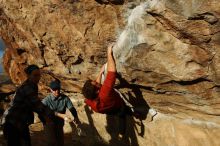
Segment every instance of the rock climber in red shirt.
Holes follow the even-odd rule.
[[[107,74],[103,84],[101,84],[102,75],[105,69],[105,67],[103,66],[96,80],[87,80],[84,85],[82,89],[82,93],[86,99],[85,98],[85,103],[89,106],[96,112],[104,114],[117,115],[119,118],[119,138],[120,138],[125,134],[126,126],[126,115],[131,115],[132,113],[131,109],[127,106],[126,107],[125,103],[121,97],[119,92],[117,92],[114,88],[115,83],[116,79],[117,69],[116,71],[116,66],[112,51],[113,45],[108,46],[107,57]]]

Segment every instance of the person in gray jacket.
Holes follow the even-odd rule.
[[[60,92],[61,86],[61,84],[59,80],[55,80],[50,83],[50,88],[51,94],[50,94],[42,100],[42,103],[46,106],[48,107],[56,113],[56,117],[54,123],[45,123],[44,125],[46,133],[48,137],[48,146],[63,146],[64,144],[64,135],[63,131],[64,121],[70,122],[72,121],[70,117],[66,114],[66,109],[69,109],[74,118],[73,122],[77,125],[81,124],[80,123],[77,113],[77,112],[68,96],[65,95]]]

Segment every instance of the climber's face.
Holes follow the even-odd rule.
[[[60,88],[56,88],[54,89],[50,89],[52,94],[55,96],[53,97],[59,97],[60,95]]]

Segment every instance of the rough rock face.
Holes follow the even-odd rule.
[[[137,145],[168,146],[173,145],[184,146],[188,145],[209,146],[220,146],[219,136],[220,130],[220,100],[219,96],[220,62],[220,4],[218,0],[141,0],[131,1],[127,0],[122,4],[118,5],[109,3],[101,4],[93,0],[68,0],[64,1],[54,0],[34,0],[30,2],[23,0],[0,0],[0,34],[7,46],[4,56],[4,67],[14,83],[19,84],[25,79],[23,69],[28,64],[38,64],[45,73],[41,82],[42,92],[52,75],[62,80],[64,92],[80,94],[80,89],[86,77],[95,77],[101,66],[106,60],[106,48],[109,43],[116,41],[114,52],[121,77],[121,82],[118,86],[132,104],[139,107],[153,107],[158,113],[151,123],[144,119],[141,124],[137,119],[130,118],[128,125],[130,130],[126,136],[130,137],[123,142],[129,145]],[[114,130],[106,128],[112,120],[104,120],[108,117],[98,114],[93,114],[92,118],[97,131],[95,135],[99,133],[102,138],[112,144],[118,145],[114,141]],[[81,118],[88,123],[89,119],[85,117],[85,113],[81,112]]]

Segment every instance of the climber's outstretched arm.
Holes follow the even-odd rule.
[[[113,50],[112,52],[113,46],[115,44],[112,44],[108,46],[107,57],[107,71],[116,72],[116,66],[115,61],[113,55]]]

